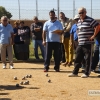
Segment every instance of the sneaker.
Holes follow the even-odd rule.
[[[6,67],[7,66],[3,65],[3,69],[6,69]]]
[[[12,66],[10,66],[10,69],[14,69],[14,67]]]
[[[60,72],[60,70],[58,69],[53,69],[57,72]]]
[[[84,74],[80,77],[83,78],[87,78],[89,76],[85,74]]]
[[[67,76],[69,77],[77,77],[79,75],[75,74],[72,73]]]
[[[44,72],[48,72],[48,70],[46,69],[44,69]]]

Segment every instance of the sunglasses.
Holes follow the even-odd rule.
[[[84,14],[84,12],[80,12],[79,14]]]
[[[3,20],[4,22],[8,20]]]

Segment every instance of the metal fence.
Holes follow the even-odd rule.
[[[44,20],[50,19],[49,18],[49,14],[48,14],[50,10],[54,9],[56,13],[57,17],[60,11],[64,12],[67,17],[73,18],[76,15],[74,14],[78,14],[77,9],[80,7],[85,7],[87,10],[87,15],[92,17],[96,19],[99,19],[100,17],[100,0],[0,0],[0,6],[1,6],[5,7],[7,11],[11,12],[12,16],[13,15],[11,19],[19,20],[17,19],[26,20],[30,20],[35,16],[37,15],[39,19]]]

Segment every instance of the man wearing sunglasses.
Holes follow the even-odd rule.
[[[81,63],[85,55],[86,62],[85,73],[80,77],[85,78],[89,77],[90,71],[91,69],[90,64],[91,66],[90,60],[91,62],[90,58],[91,60],[91,53],[92,45],[93,41],[90,41],[93,39],[91,39],[94,34],[96,34],[96,29],[95,29],[98,25],[98,23],[92,18],[86,15],[86,13],[87,13],[85,8],[83,7],[82,7],[78,9],[78,13],[80,18],[77,24],[78,29],[77,27],[78,42],[78,45],[76,51],[75,61],[74,66],[75,66],[73,71],[74,72],[68,75],[70,77],[78,76],[78,72],[81,65]]]
[[[13,36],[13,29],[11,25],[9,23],[8,25],[8,20],[7,16],[2,16],[1,18],[0,31],[0,48],[1,60],[3,64],[3,69],[7,68],[6,67],[6,48],[7,50],[8,56],[10,64],[10,68],[13,69],[14,68],[13,65],[13,59],[12,46],[13,42],[14,44],[13,39],[14,41]]]

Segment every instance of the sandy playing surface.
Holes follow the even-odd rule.
[[[79,73],[79,77],[73,77],[73,78],[66,76],[73,71],[73,67],[65,67],[61,66],[61,72],[55,72],[53,69],[53,65],[50,66],[50,72],[48,72],[48,77],[45,76],[46,73],[43,72],[43,63],[16,63],[14,64],[15,68],[16,69],[2,69],[2,65],[0,62],[0,100],[100,100],[100,93],[99,96],[92,96],[88,95],[88,90],[100,90],[100,78],[97,77],[98,74],[92,73],[91,74],[89,78],[84,78],[86,79],[81,78],[82,73]],[[29,80],[30,84],[28,85],[22,85],[19,87],[15,87],[16,83],[20,83],[21,80],[23,76],[27,75],[31,74],[32,76],[32,78],[28,78],[25,80]],[[14,80],[14,76],[15,76],[19,79],[18,80]],[[49,78],[51,81],[51,83],[48,83]],[[7,66],[8,68],[8,65]]]

